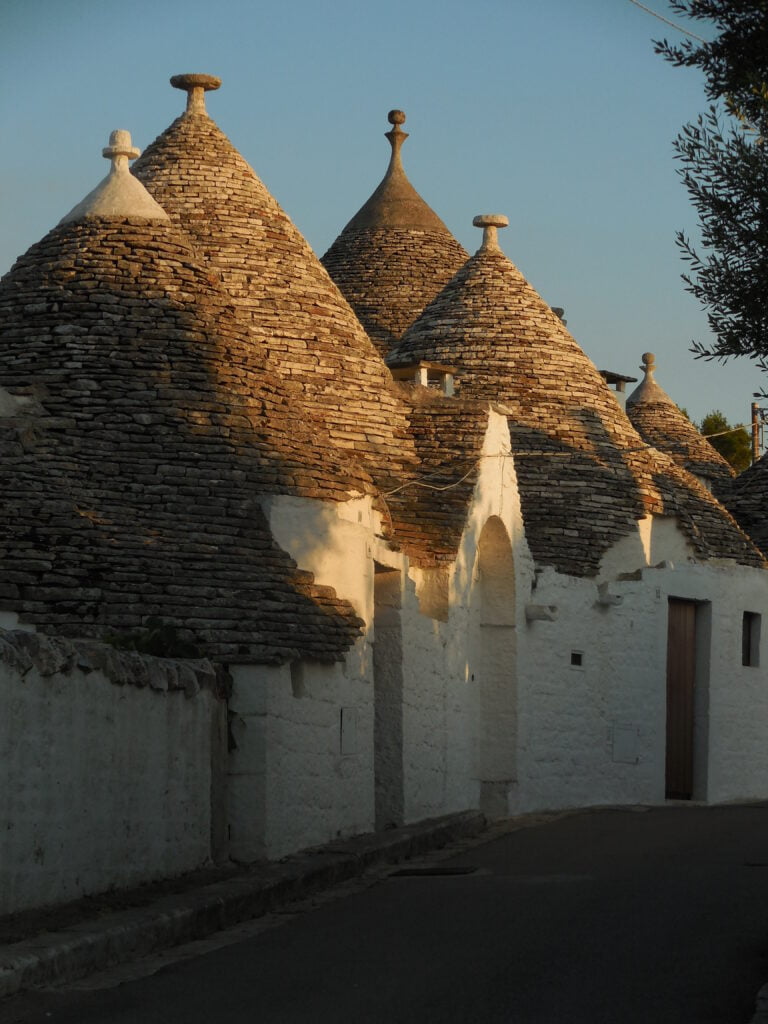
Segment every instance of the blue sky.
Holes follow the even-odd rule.
[[[564,306],[570,330],[597,366],[637,376],[642,351],[656,352],[659,382],[695,419],[718,407],[735,423],[748,419],[751,394],[764,385],[763,375],[750,362],[706,363],[692,359],[690,340],[708,338],[705,315],[683,288],[674,234],[678,228],[695,234],[695,218],[674,168],[672,142],[680,126],[706,107],[699,73],[671,67],[653,54],[651,39],[675,33],[626,0],[391,0],[386,4],[357,0],[182,0],[3,0],[0,4],[0,120],[3,142],[0,164],[0,273],[47,231],[101,179],[108,169],[100,154],[112,128],[127,128],[142,149],[183,110],[184,95],[168,85],[170,75],[194,70],[221,76],[222,90],[208,95],[208,109],[320,255],[381,180],[388,156],[386,113],[397,106],[408,114],[404,162],[411,181],[471,253],[481,242],[471,218],[481,212],[505,212],[511,224],[499,237],[506,253],[550,304]],[[665,0],[648,0],[648,5],[672,18]]]

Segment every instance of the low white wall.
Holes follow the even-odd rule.
[[[230,703],[231,731],[236,747],[230,753],[229,798],[230,849],[232,858],[243,861],[278,858],[303,848],[374,830],[373,778],[373,704],[371,683],[360,671],[360,652],[355,648],[345,664],[324,665],[305,661],[277,667],[257,666],[233,666],[233,691]]]
[[[209,863],[220,839],[223,823],[212,810],[226,758],[226,704],[216,696],[214,671],[207,662],[175,662],[125,654],[97,645],[75,645],[38,635],[0,630],[0,763],[4,767],[0,796],[0,914],[64,902],[86,895],[176,875]]]

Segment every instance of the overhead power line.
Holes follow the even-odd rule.
[[[706,44],[709,41],[684,28],[640,2],[640,0],[630,0],[628,1],[681,33],[693,39]]]

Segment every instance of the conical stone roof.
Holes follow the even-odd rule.
[[[406,333],[387,361],[394,368],[426,361],[456,366],[462,399],[497,400],[509,410],[509,428],[528,541],[536,562],[576,576],[596,574],[605,551],[634,528],[635,521],[648,513],[677,515],[698,556],[733,558],[752,564],[763,564],[757,552],[703,487],[663,456],[648,450],[594,367],[561,322],[497,245],[496,229],[508,222],[502,215],[489,215],[474,219],[484,230],[484,243]]]
[[[468,254],[409,182],[402,165],[401,146],[409,134],[400,129],[406,118],[402,110],[389,111],[388,118],[393,127],[386,135],[392,147],[391,159],[384,178],[372,195],[346,226],[322,258],[322,262],[384,356],[466,260]]]
[[[643,353],[642,366],[645,375],[643,380],[627,399],[627,415],[643,439],[650,445],[667,454],[677,463],[699,478],[718,496],[730,485],[734,472],[728,463],[701,434],[655,380],[655,356],[651,353]]]
[[[135,629],[153,615],[184,630],[207,655],[225,661],[278,661],[298,657],[336,659],[353,642],[360,624],[352,607],[304,572],[275,544],[259,504],[262,493],[286,493],[340,501],[372,489],[370,479],[333,446],[323,428],[302,406],[300,394],[276,376],[219,282],[200,263],[189,242],[163,214],[150,218],[145,212],[103,216],[89,207],[61,224],[27,252],[0,282],[0,384],[4,413],[0,421],[5,438],[0,465],[0,604],[47,632],[95,636]]]
[[[211,269],[215,270],[238,309],[248,317],[254,338],[266,346],[278,372],[301,387],[306,404],[321,417],[335,443],[356,453],[383,489],[399,480],[398,466],[414,459],[404,411],[386,367],[359,322],[300,233],[230,141],[206,113],[203,98],[204,90],[218,87],[219,81],[207,75],[175,75],[171,83],[188,92],[187,110],[146,149],[133,171],[170,216],[191,238]]]
[[[768,470],[768,453],[731,481],[728,489],[722,500],[741,527],[768,558]]]

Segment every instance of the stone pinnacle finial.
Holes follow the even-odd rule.
[[[474,217],[473,222],[474,226],[483,228],[483,241],[481,247],[484,250],[496,250],[501,251],[498,242],[497,229],[506,227],[509,223],[508,217],[501,214],[486,214]]]
[[[113,171],[128,171],[128,161],[136,159],[140,155],[141,150],[132,146],[132,142],[130,132],[126,130],[115,130],[110,133],[109,146],[102,148],[102,154],[106,159],[111,159]]]
[[[409,133],[402,130],[400,126],[405,123],[406,115],[402,110],[394,109],[389,111],[387,116],[389,123],[394,127],[390,131],[384,134],[392,146],[392,164],[400,162],[400,149],[404,141],[409,137]]]
[[[652,380],[654,376],[655,364],[655,356],[652,352],[647,352],[642,354],[642,363],[640,368],[645,372],[646,379]]]
[[[215,90],[221,86],[221,79],[215,76],[204,74],[189,73],[171,76],[170,83],[173,87],[187,92],[187,99],[186,114],[206,114],[204,95],[206,91]]]
[[[129,170],[128,161],[138,158],[141,151],[131,145],[131,134],[125,130],[116,130],[111,132],[108,146],[102,149],[102,155],[112,161],[108,175],[75,207],[61,220],[60,224],[98,217],[129,217],[147,220],[168,222],[170,218]]]

